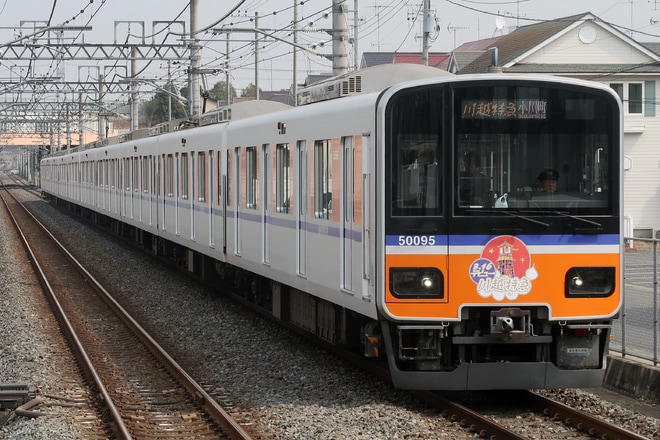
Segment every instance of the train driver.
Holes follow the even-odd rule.
[[[539,180],[542,191],[547,192],[556,192],[557,188],[558,172],[551,168],[547,168],[541,172],[538,176],[538,180]]]

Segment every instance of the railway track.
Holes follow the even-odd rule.
[[[567,426],[578,430],[587,436],[604,440],[648,440],[647,438],[617,426],[602,419],[595,417],[551,399],[530,391],[512,391],[511,399],[532,407],[547,417],[561,422]],[[416,397],[437,409],[440,414],[448,420],[458,424],[465,429],[489,440],[522,440],[528,438],[488,417],[454,399],[442,397],[440,393],[428,391],[409,391]],[[247,301],[241,296],[237,294],[232,294],[235,300],[242,303],[264,317],[279,323],[294,332],[329,351],[341,358],[363,369],[387,382],[391,381],[389,371],[385,368],[351,352],[331,344],[324,340],[298,327],[274,320],[272,316],[261,308]]]
[[[175,436],[180,438],[251,439],[250,435],[175,362],[123,309],[46,229],[3,186],[0,195],[6,208],[10,214],[53,310],[85,376],[98,397],[96,404],[108,427],[107,432],[117,438],[163,438]]]

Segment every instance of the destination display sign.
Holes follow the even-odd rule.
[[[517,99],[473,100],[469,99],[461,101],[462,111],[462,119],[547,119],[548,115],[548,101],[543,99]]]

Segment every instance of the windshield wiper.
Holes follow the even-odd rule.
[[[546,228],[548,228],[551,224],[547,223],[527,217],[528,216],[521,215],[518,213],[511,212],[507,211],[500,211],[505,214],[510,216],[528,221],[545,227]]]
[[[603,230],[602,224],[597,222],[580,217],[568,214],[564,212],[554,211],[554,214],[569,218],[575,220],[583,222],[593,227],[580,228],[576,226],[574,228],[574,232],[579,232],[594,233]]]
[[[550,227],[550,224],[537,220],[530,218],[519,213],[512,212],[503,210],[468,210],[467,212],[481,213],[490,214],[504,214],[516,218],[520,219],[536,224],[540,225],[546,228]]]

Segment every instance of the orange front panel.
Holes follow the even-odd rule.
[[[386,289],[386,301],[388,310],[395,316],[402,317],[437,318],[451,313],[450,297],[448,294],[448,279],[447,275],[448,259],[446,255],[388,255],[386,259],[385,283]],[[401,267],[434,267],[440,270],[444,276],[444,297],[441,299],[431,299],[427,300],[415,299],[407,299],[395,298],[390,291],[390,267],[400,268]]]
[[[600,267],[619,266],[619,254],[538,254],[533,256],[532,270],[538,274],[537,278],[518,282],[518,285],[510,284],[506,286],[493,286],[491,291],[479,288],[470,275],[470,267],[479,255],[453,255],[450,259],[450,291],[462,291],[461,302],[472,304],[493,304],[503,306],[514,304],[548,304],[553,319],[589,316],[607,316],[613,314],[619,303],[619,271],[617,270],[617,288],[611,296],[604,298],[566,298],[565,293],[565,273],[572,267],[587,266]],[[509,292],[500,299],[497,293],[505,289]]]
[[[481,254],[467,253],[459,246],[453,248],[455,253],[451,255],[423,254],[387,254],[385,262],[385,305],[390,314],[399,318],[454,320],[460,319],[460,308],[466,305],[500,307],[537,305],[548,308],[552,319],[557,320],[587,317],[608,317],[616,313],[620,302],[619,253],[580,253],[580,246],[553,246],[574,253],[549,253],[548,247],[527,247],[523,242],[512,237],[500,237],[499,243],[494,239],[484,246]],[[395,298],[390,291],[389,271],[394,267],[409,267],[414,268],[435,267],[442,271],[444,276],[444,299],[405,299]],[[616,267],[615,291],[607,297],[565,297],[566,272],[573,267]],[[502,244],[508,245],[512,253],[501,252]]]

